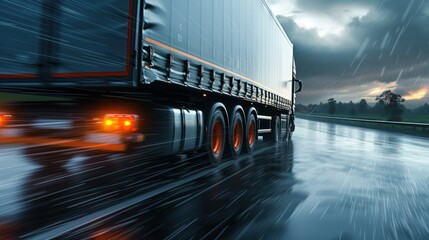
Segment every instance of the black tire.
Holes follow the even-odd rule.
[[[247,153],[251,154],[254,151],[258,137],[258,128],[256,118],[254,114],[253,113],[249,113],[246,120],[246,131],[244,144],[246,149]]]
[[[216,109],[211,115],[208,119],[209,119],[207,127],[208,131],[206,135],[206,141],[207,151],[209,155],[210,162],[214,165],[218,165],[222,160],[223,155],[225,147],[226,135],[226,124],[225,117],[223,113],[220,109]]]
[[[243,118],[240,112],[236,111],[232,116],[230,123],[230,131],[228,136],[229,140],[230,151],[231,151],[233,157],[236,159],[240,156],[243,147],[244,135],[244,123]]]
[[[272,117],[271,126],[271,133],[267,136],[269,141],[273,142],[275,144],[279,143],[281,141],[282,137],[282,133],[280,117],[278,116],[274,116]]]
[[[61,168],[69,162],[73,158],[73,154],[69,151],[65,149],[49,147],[28,147],[30,148],[25,148],[24,152],[26,156],[30,160],[34,163],[40,166],[50,168]]]

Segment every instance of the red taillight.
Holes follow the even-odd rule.
[[[1,127],[5,126],[12,116],[11,115],[3,114],[0,113],[0,127]]]
[[[138,123],[138,117],[137,115],[125,114],[106,114],[104,118],[103,123],[103,127],[105,131],[109,131],[132,132],[137,131]]]

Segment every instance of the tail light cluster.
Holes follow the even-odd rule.
[[[5,114],[0,113],[0,127],[4,127],[12,117],[11,115]]]
[[[138,120],[139,116],[138,115],[126,114],[107,114],[104,116],[103,123],[103,128],[105,131],[112,132],[133,132],[137,131],[138,127]]]

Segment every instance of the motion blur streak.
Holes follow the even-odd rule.
[[[23,143],[34,144],[38,146],[51,146],[72,148],[83,149],[90,149],[95,150],[93,149],[115,152],[122,152],[126,150],[126,146],[123,144],[101,144],[89,143],[81,141],[76,140],[72,140],[54,139],[38,137],[0,137],[0,143],[10,143],[8,144],[17,143]]]
[[[143,153],[106,158],[103,154],[94,158],[76,157],[62,170],[36,168],[27,162],[20,145],[0,146],[0,239],[21,237],[35,239],[44,231],[57,232],[62,224],[69,223],[114,206],[124,206],[131,197],[144,199],[131,206],[113,211],[101,218],[95,218],[72,231],[62,232],[61,238],[74,239],[296,239],[429,239],[429,184],[428,139],[397,133],[304,120],[298,120],[293,143],[276,146],[258,141],[259,145],[267,145],[250,156],[228,161],[219,168],[212,167],[204,156],[182,158],[166,158],[149,161],[142,161]],[[158,193],[150,198],[140,198],[152,192]]]

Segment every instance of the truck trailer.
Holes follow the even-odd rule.
[[[139,151],[145,157],[206,151],[212,164],[220,163],[226,151],[236,158],[243,154],[252,154],[259,136],[274,142],[289,141],[295,128],[294,115],[296,93],[301,92],[302,84],[296,77],[292,43],[264,0],[36,0],[0,1],[0,92],[50,96],[62,99],[54,101],[32,100],[8,103],[0,106],[0,144],[24,144],[26,154],[36,163],[46,166],[61,166],[77,154],[112,154]]]

